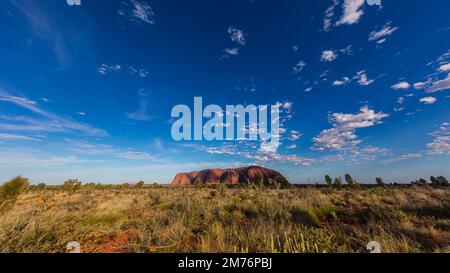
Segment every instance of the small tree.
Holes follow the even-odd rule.
[[[413,185],[422,186],[428,186],[428,182],[424,179],[422,178],[418,180],[412,182]]]
[[[37,184],[36,188],[39,190],[44,190],[46,186],[46,184],[44,183],[41,183]]]
[[[74,192],[80,188],[82,184],[82,182],[77,179],[70,179],[66,181],[65,181],[63,185],[63,189],[67,191]]]
[[[345,177],[345,179],[347,183],[350,187],[359,187],[359,183],[354,179],[353,178],[350,174],[346,174]]]
[[[447,186],[449,185],[449,181],[444,177],[442,176],[438,176],[437,178],[433,176],[430,177],[431,183],[434,186]]]
[[[353,186],[356,184],[356,183],[353,178],[350,174],[345,174],[345,179],[348,185]]]
[[[340,178],[335,178],[334,183],[334,187],[339,188],[343,187],[342,186],[342,178],[338,177]]]
[[[376,182],[377,186],[381,187],[385,187],[385,184],[382,178],[380,177],[376,177]]]
[[[331,177],[328,175],[325,176],[325,181],[327,185],[332,186],[333,185],[333,181]]]
[[[433,176],[431,176],[430,179],[432,185],[437,186],[439,185],[439,183],[437,179]]]
[[[118,187],[122,190],[129,189],[130,188],[130,184],[128,183],[123,183],[125,184],[122,184]]]
[[[139,181],[136,185],[137,188],[143,188],[145,184],[145,182],[143,181]]]
[[[438,176],[437,179],[440,185],[443,186],[449,186],[449,181],[443,176]]]

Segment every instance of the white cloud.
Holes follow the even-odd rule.
[[[321,151],[330,150],[338,150],[352,148],[361,143],[356,134],[356,129],[370,127],[374,126],[381,123],[383,119],[388,117],[389,115],[381,112],[377,113],[365,106],[360,109],[360,113],[354,114],[334,113],[330,115],[330,121],[333,125],[332,129],[322,131],[319,136],[313,138],[314,145],[313,149]]]
[[[289,140],[291,141],[295,141],[299,140],[302,136],[302,135],[299,131],[293,130],[291,132],[290,130]]]
[[[130,0],[130,1],[132,5],[131,18],[133,21],[146,23],[147,24],[154,24],[155,22],[153,9],[145,2],[143,1],[134,0]]]
[[[39,141],[39,139],[31,137],[21,135],[11,134],[6,134],[0,133],[0,141],[3,140],[7,140],[24,141]]]
[[[101,64],[99,68],[98,67],[98,72],[103,75],[107,75],[105,74],[112,72],[117,72],[121,70],[121,65],[113,65]]]
[[[450,50],[447,51],[447,52],[438,57],[439,58],[435,61],[440,65],[442,65],[447,64],[450,59]]]
[[[240,46],[245,46],[246,44],[246,37],[247,35],[241,30],[233,27],[229,27],[226,31],[230,34],[230,38],[232,41]],[[239,55],[240,49],[239,47],[236,47],[232,48],[224,48],[222,58],[228,58],[232,56],[236,56]]]
[[[118,72],[122,70],[122,66],[117,64],[116,65],[112,65],[102,64],[97,70],[100,74],[105,75],[109,73]],[[146,78],[149,74],[149,72],[142,68],[135,68],[134,66],[130,66],[128,69],[128,73],[132,75],[135,75],[142,78]]]
[[[294,66],[293,71],[293,73],[296,74],[300,73],[306,66],[307,65],[304,61],[300,61]]]
[[[339,50],[340,53],[348,55],[352,55],[353,53],[353,45],[348,45],[347,47],[340,49]]]
[[[119,157],[130,160],[151,160],[155,158],[151,155],[151,154],[143,152],[129,151],[119,155]]]
[[[231,56],[235,56],[239,55],[239,48],[227,48],[223,50],[224,54],[222,57],[225,58],[229,58]]]
[[[99,157],[103,156],[109,159],[114,158],[118,158],[130,160],[155,160],[154,156],[146,152],[141,152],[130,149],[126,150],[116,147],[112,145],[104,144],[93,143],[83,142],[66,139],[64,145],[60,145],[70,153],[75,153],[78,155]]]
[[[394,111],[396,112],[400,112],[404,110],[405,108],[404,109],[403,105],[405,101],[405,97],[399,97],[397,100],[397,104],[398,104],[395,108],[394,106]]]
[[[313,138],[314,145],[312,149],[322,151],[329,150],[339,150],[345,148],[354,147],[361,142],[358,137],[353,130],[342,131],[337,128],[328,129],[323,131],[317,136]]]
[[[416,82],[418,83],[414,83],[413,85],[415,89],[420,90],[426,88],[429,83],[430,82]]]
[[[404,154],[394,158],[388,159],[382,162],[385,164],[394,163],[394,162],[403,161],[407,160],[414,159],[422,158],[424,156],[420,153],[407,153],[409,154]]]
[[[323,61],[330,62],[335,60],[338,56],[335,51],[331,50],[325,50],[323,51],[322,52],[321,61]]]
[[[408,89],[410,88],[410,84],[408,82],[404,81],[402,82],[400,82],[390,87],[393,89],[396,90],[403,90]]]
[[[227,31],[231,36],[232,37],[230,37],[232,41],[242,46],[245,46],[246,44],[246,37],[247,35],[241,30],[233,27],[229,27]]]
[[[13,167],[19,167],[19,165],[22,170],[25,167],[40,167],[44,168],[51,167],[58,167],[68,165],[73,167],[74,165],[81,164],[90,163],[95,162],[88,160],[79,158],[75,156],[60,157],[56,156],[46,157],[42,156],[33,154],[14,151],[15,152],[6,152],[0,151],[0,167],[12,168]]]
[[[432,133],[431,134],[434,138],[432,142],[428,144],[427,145],[428,149],[428,154],[431,155],[450,155],[450,123],[443,123],[439,128],[439,129]]]
[[[260,146],[259,152],[265,154],[275,154],[277,153],[279,148],[281,145],[281,143],[279,142],[262,142]]]
[[[347,25],[351,25],[359,22],[359,21],[361,17],[364,13],[362,9],[363,5],[365,4],[365,0],[344,0],[343,7],[344,11],[342,16],[338,22],[335,22],[337,26],[345,24]]]
[[[381,29],[374,31],[372,31],[369,35],[369,41],[377,41],[378,44],[384,43],[386,41],[386,37],[390,36],[391,35],[396,31],[398,30],[398,27],[392,27],[390,22],[386,23]]]
[[[335,14],[335,10],[336,8],[339,4],[339,0],[333,0],[333,4],[325,10],[324,23],[323,30],[328,32],[332,25],[332,20]]]
[[[444,90],[450,89],[450,72],[447,77],[445,79],[436,81],[432,83],[432,85],[426,89],[428,93],[432,93]]]
[[[274,135],[278,135],[281,139],[285,139],[291,141],[297,141],[302,135],[299,131],[293,130],[287,130],[284,126],[285,123],[292,118],[293,102],[288,100],[274,103],[279,109],[278,111],[280,115],[280,129],[277,131],[271,131],[272,141],[268,142],[260,140],[253,141],[243,140],[231,143],[233,144],[227,143],[218,147],[213,147],[206,145],[189,145],[189,149],[194,149],[211,154],[229,156],[238,156],[247,160],[252,160],[254,164],[279,162],[282,163],[291,163],[291,164],[308,166],[312,164],[314,160],[294,155],[283,155],[279,154],[279,150],[283,143],[279,141],[273,141]],[[262,128],[256,127],[254,129],[251,123],[243,127],[245,133],[247,134],[255,131],[262,132]],[[293,143],[288,143],[290,144],[285,148],[289,150],[294,149]]]
[[[370,85],[375,81],[373,80],[368,78],[368,75],[367,75],[365,70],[361,70],[363,71],[359,71],[355,77],[353,78],[357,80],[359,85],[366,86]]]
[[[339,80],[335,80],[332,84],[334,86],[344,86],[348,84],[349,84],[355,80],[356,80],[359,85],[364,86],[368,86],[375,82],[373,81],[375,80],[369,78],[365,70],[364,70],[357,72],[357,74],[352,78],[346,77],[346,76]]]
[[[428,104],[434,104],[437,100],[436,98],[432,97],[423,97],[425,98],[421,98],[420,101],[421,103]]]
[[[286,147],[286,148],[290,150],[296,149],[297,147],[297,145],[295,144],[293,144]]]
[[[272,162],[287,163],[291,163],[296,165],[311,166],[314,162],[315,164],[316,160],[308,158],[301,157],[296,155],[282,155],[275,153],[262,153],[248,158],[255,160],[257,164],[261,162],[265,163]]]
[[[137,111],[130,113],[126,113],[126,117],[131,120],[140,121],[144,122],[149,121],[153,118],[152,116],[148,115],[147,110],[150,102],[148,98],[149,94],[148,90],[142,89],[138,91],[139,99],[139,107]]]
[[[204,145],[183,145],[192,150],[195,149],[210,154],[228,156],[238,156],[248,160],[255,161],[251,164],[280,163],[291,163],[297,165],[309,166],[315,162],[315,159],[306,158],[295,155],[282,155],[277,152],[281,144],[277,143],[261,143],[260,148],[253,142],[238,142],[233,144],[225,144],[219,147],[208,147]],[[286,147],[289,150],[295,149],[297,145],[290,145]]]
[[[356,114],[352,114],[334,113],[330,115],[330,121],[338,128],[342,130],[356,129],[359,128],[371,127],[380,123],[382,119],[387,118],[389,115],[381,112],[377,113],[373,110],[368,107],[369,106],[365,106],[360,108],[360,113]]]
[[[421,158],[422,156],[422,154],[418,153],[408,153],[410,154],[405,154],[400,156],[400,158],[406,160],[404,159],[408,159]]]
[[[346,77],[344,77],[340,80],[337,80],[332,83],[333,86],[342,86],[346,85],[350,82],[350,78]]]
[[[41,132],[45,133],[66,132],[70,130],[69,128],[63,126],[57,122],[45,119],[42,120],[28,117],[20,116],[10,116],[0,115],[0,130],[4,131],[15,132],[27,132],[34,133]]]
[[[441,65],[438,70],[440,72],[445,72],[450,71],[450,63],[442,65]]]
[[[14,96],[10,96],[4,95],[3,97],[1,93],[0,94],[0,101],[9,102],[14,103],[20,105],[27,105],[32,106],[37,104],[36,101],[34,101],[24,97]],[[1,89],[0,91],[1,92]]]
[[[143,68],[136,68],[132,66],[130,66],[128,70],[128,73],[132,75],[135,75],[142,78],[145,78],[149,76],[149,72]]]

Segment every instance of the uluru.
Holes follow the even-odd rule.
[[[199,185],[217,184],[236,185],[255,184],[269,186],[285,186],[290,185],[288,181],[283,175],[276,171],[258,166],[229,169],[207,169],[200,171],[196,171],[188,173],[178,173],[172,182],[173,185],[194,185],[201,184]]]

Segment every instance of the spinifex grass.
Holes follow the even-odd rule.
[[[74,188],[60,187],[28,187],[13,199],[0,213],[0,252],[64,252],[66,244],[71,241],[79,241],[84,252],[269,252],[280,253],[365,252],[367,243],[371,241],[381,242],[383,252],[450,252],[450,219],[449,214],[450,188],[410,187],[348,188],[339,189],[327,188],[295,188],[285,189],[205,187],[139,186],[105,186],[90,184]]]

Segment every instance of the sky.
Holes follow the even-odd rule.
[[[81,5],[70,5],[64,0],[2,0],[0,7],[0,182],[19,175],[27,177],[33,183],[59,184],[72,177],[84,182],[117,183],[140,181],[170,183],[176,173],[211,168],[227,168],[258,165],[278,170],[294,183],[322,183],[325,174],[337,177],[349,172],[362,183],[374,183],[376,177],[383,177],[386,182],[405,182],[433,175],[450,176],[450,30],[450,1],[371,1],[359,0],[281,1],[247,0],[226,1],[108,0],[80,0]],[[270,149],[264,149],[261,140],[197,141],[174,141],[170,129],[176,120],[171,115],[172,107],[181,104],[193,107],[194,97],[202,97],[204,105],[276,105],[280,107],[281,143]]]

